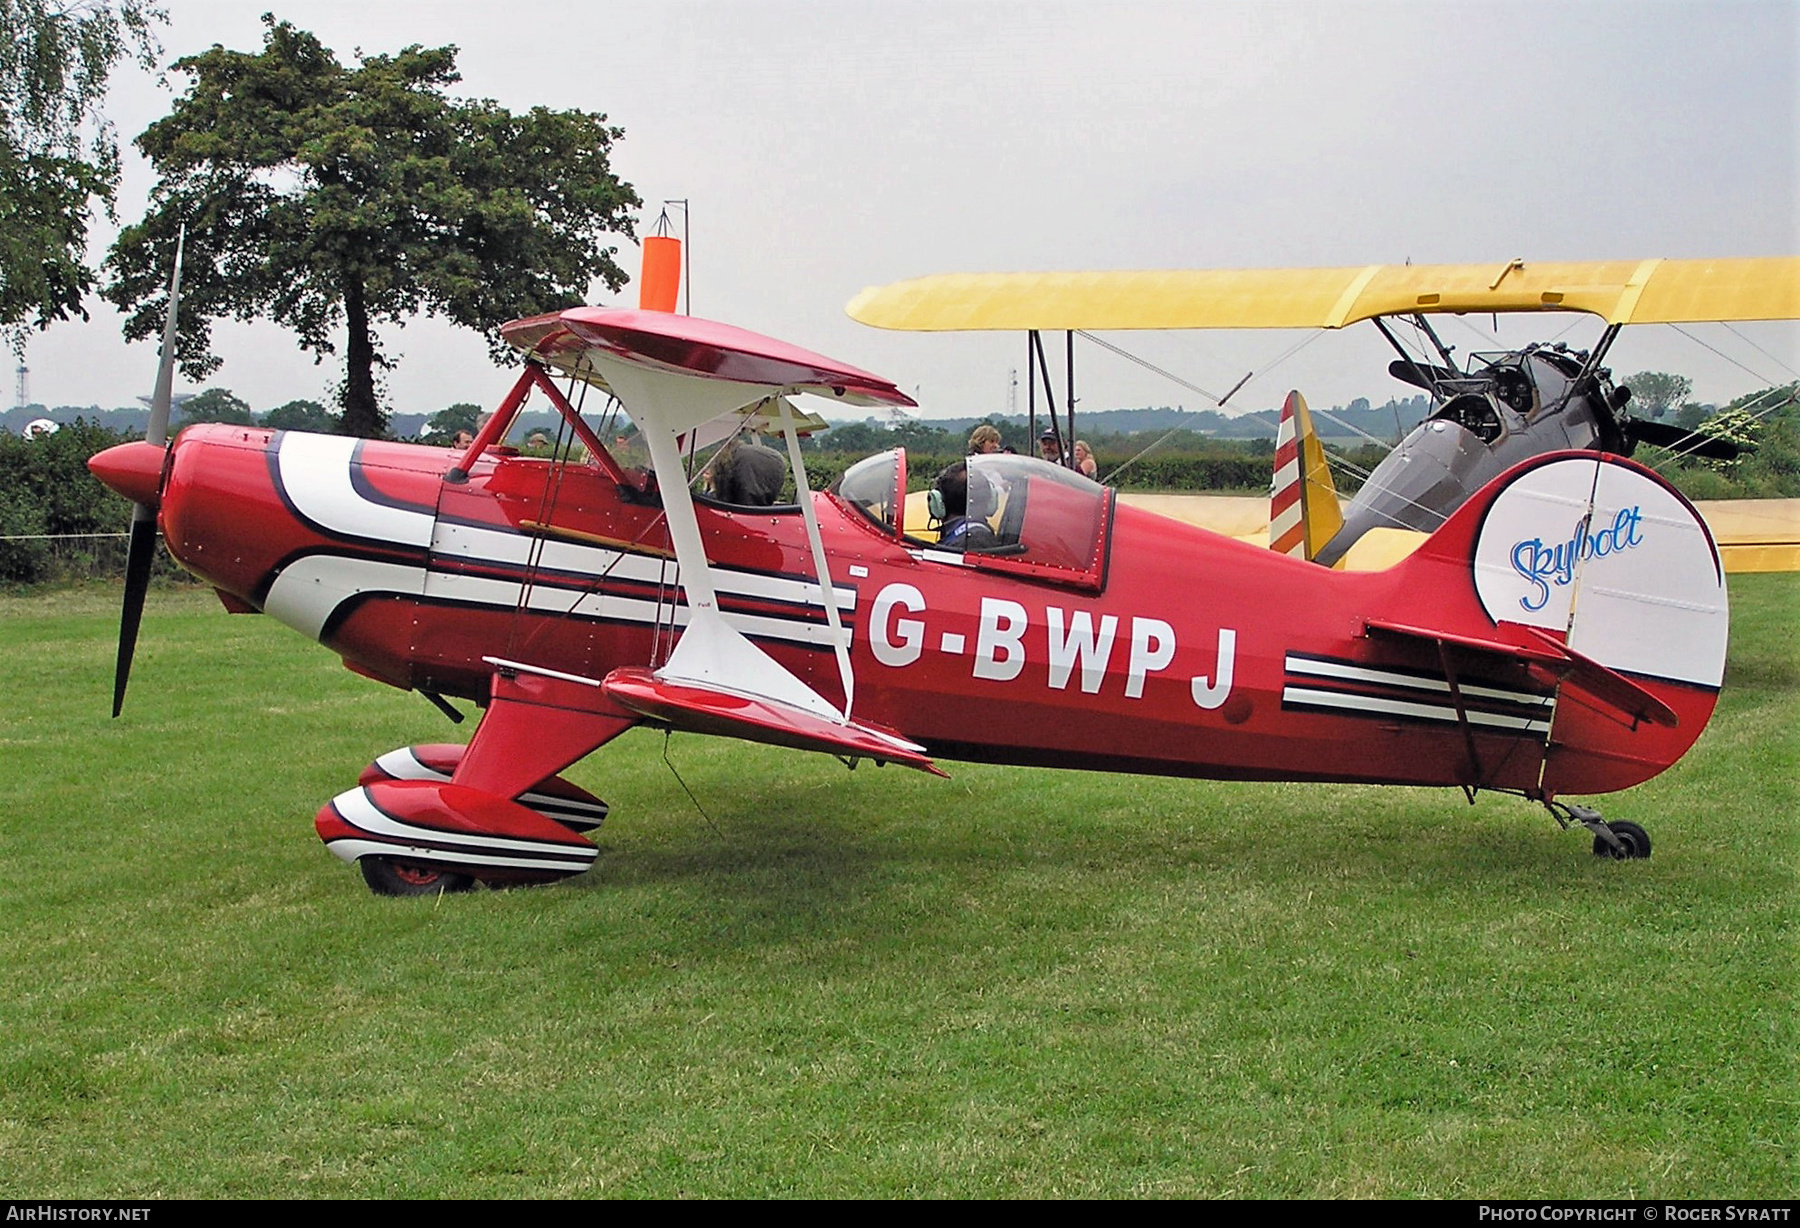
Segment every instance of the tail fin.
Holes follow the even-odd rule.
[[[1271,500],[1270,546],[1274,551],[1310,560],[1344,523],[1325,455],[1316,435],[1305,401],[1298,391],[1291,391],[1283,404],[1274,463],[1274,482]]]
[[[1690,747],[1709,719],[1724,672],[1730,618],[1721,557],[1706,525],[1694,506],[1652,471],[1616,455],[1564,451],[1530,459],[1496,478],[1454,513],[1415,553],[1392,569],[1392,620],[1411,625],[1398,631],[1506,658],[1554,681],[1557,699],[1539,783],[1545,794],[1613,791],[1637,783],[1668,767]]]

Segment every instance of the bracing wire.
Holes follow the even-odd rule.
[[[1767,389],[1754,400],[1738,408],[1748,414],[1751,422],[1758,422],[1775,411],[1800,400],[1800,396],[1785,386],[1775,386]],[[1688,458],[1707,442],[1708,438],[1702,430],[1697,428],[1689,432],[1696,442],[1681,448],[1665,448],[1669,456],[1648,467],[1660,472],[1663,466]],[[1751,407],[1768,398],[1769,403],[1752,413]]]
[[[1259,372],[1251,371],[1222,397],[1140,356],[1085,330],[1076,330],[1077,335],[1139,366],[1173,382],[1221,406],[1227,398],[1247,385]],[[1185,428],[1178,423],[1126,460],[1110,470],[1102,480],[1103,484],[1111,485],[1120,474]],[[1259,374],[1267,374],[1280,366],[1319,337],[1321,332],[1313,331],[1277,356]]]
[[[1749,414],[1751,421],[1757,422],[1798,399],[1793,391],[1771,379],[1677,324],[1669,323],[1669,327],[1696,344],[1767,385],[1757,398],[1738,408]],[[1667,449],[1669,455],[1650,468],[1660,471],[1662,467],[1688,457],[1704,443],[1703,432],[1696,430],[1689,433],[1697,437],[1695,443],[1684,448]],[[1730,322],[1720,321],[1726,330],[1763,355],[1789,375],[1797,374],[1786,363],[1731,326]],[[1767,404],[1753,411],[1751,407],[1767,400]]]
[[[1746,344],[1768,358],[1789,375],[1800,380],[1800,374],[1778,357],[1762,347],[1732,326],[1731,322],[1721,322],[1726,329]]]
[[[1697,336],[1676,324],[1670,323],[1668,326],[1696,344],[1767,384],[1774,384],[1767,377],[1703,340]],[[1784,364],[1777,360],[1784,370],[1788,370]]]
[[[1114,344],[1083,330],[1078,330],[1080,335],[1114,353],[1201,395],[1219,404],[1223,402],[1218,396]],[[1165,432],[1125,461],[1110,470],[1103,480],[1103,484],[1113,485],[1119,475],[1183,429],[1179,424]],[[1314,409],[1312,413],[1380,447],[1388,447],[1387,441],[1357,427],[1329,411]],[[1362,481],[1367,481],[1372,472],[1339,455],[1322,449],[1329,465]],[[1310,333],[1275,358],[1260,374],[1268,374],[1290,359],[1323,334],[1320,329]],[[1413,499],[1402,499],[1416,510],[1443,520],[1443,516]],[[1257,372],[1253,372],[1237,385],[1242,388]]]
[[[1203,397],[1218,405],[1222,403],[1221,396],[1113,343],[1084,330],[1077,330],[1077,335],[1129,361]]]
[[[662,754],[663,762],[669,769],[703,819],[716,835],[724,836],[692,790],[687,784],[669,757],[669,747],[672,731],[666,728]]]
[[[525,566],[525,575],[519,589],[509,641],[509,652],[517,653],[520,630],[524,624],[523,616],[530,607],[548,538],[543,532],[531,535]],[[536,520],[542,526],[550,523],[559,498],[563,476],[566,468],[565,439],[572,438],[572,432],[566,420],[559,413],[557,433],[552,448],[552,468],[540,497]]]

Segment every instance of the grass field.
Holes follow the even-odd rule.
[[[225,616],[206,594],[153,594],[125,717],[107,720],[116,597],[100,589],[0,601],[0,1197],[509,1196],[1792,1196],[1800,1151],[1795,948],[1800,575],[1734,577],[1734,641],[1722,708],[1694,753],[1662,778],[1599,805],[1651,829],[1654,858],[1613,864],[1518,799],[1374,788],[1230,785],[950,765],[954,780],[686,736],[668,753],[707,812],[700,815],[662,761],[662,738],[635,731],[571,773],[615,805],[593,873],[551,888],[418,900],[377,899],[313,837],[311,814],[382,750],[459,737],[424,701],[367,682],[269,619]]]

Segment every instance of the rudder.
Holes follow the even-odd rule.
[[[1329,541],[1343,524],[1341,509],[1323,449],[1314,430],[1306,403],[1298,391],[1290,391],[1283,405],[1274,460],[1274,478],[1271,498],[1270,549],[1310,561],[1325,542]]]

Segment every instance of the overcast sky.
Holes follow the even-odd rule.
[[[1012,334],[896,334],[854,324],[842,308],[863,287],[939,271],[1294,266],[1800,254],[1800,5],[1791,0],[1516,2],[1074,3],[706,2],[554,6],[411,0],[163,0],[172,20],[161,34],[168,61],[213,45],[259,50],[264,8],[317,34],[343,61],[416,43],[460,46],[461,93],[520,109],[535,105],[603,111],[626,132],[613,164],[656,214],[667,197],[691,200],[693,309],[879,371],[918,396],[928,417],[1006,411],[1010,369],[1023,368],[1024,339]],[[1290,359],[1273,361],[1309,335],[1247,331],[1108,336],[1215,394],[1256,370],[1234,407],[1265,408],[1295,385],[1318,405],[1411,392],[1385,375],[1386,347],[1368,326],[1318,336]],[[1626,330],[1610,364],[1621,376],[1647,367],[1688,373],[1709,401],[1796,377],[1800,340],[1792,325],[1691,328],[1699,343],[1662,325]],[[124,345],[118,315],[96,298],[91,318],[34,334],[27,353],[31,400],[53,405],[128,405],[153,382],[154,344]],[[386,333],[391,409],[425,413],[462,399],[494,404],[510,385],[475,334],[422,320]],[[339,372],[314,364],[280,328],[219,323],[213,341],[225,364],[212,379],[263,410],[297,397],[325,399]],[[1209,401],[1083,342],[1076,351],[1082,409]],[[116,79],[108,109],[126,139],[168,111],[171,92],[130,69]],[[141,217],[152,174],[129,149],[120,216]],[[1527,317],[1502,333],[1511,343],[1559,333],[1572,317]],[[1470,327],[1447,322],[1446,339],[1465,351],[1483,344]],[[1566,338],[1585,345],[1600,329],[1583,318]],[[592,301],[636,306],[634,287]],[[619,262],[635,273],[639,253],[626,241]]]

